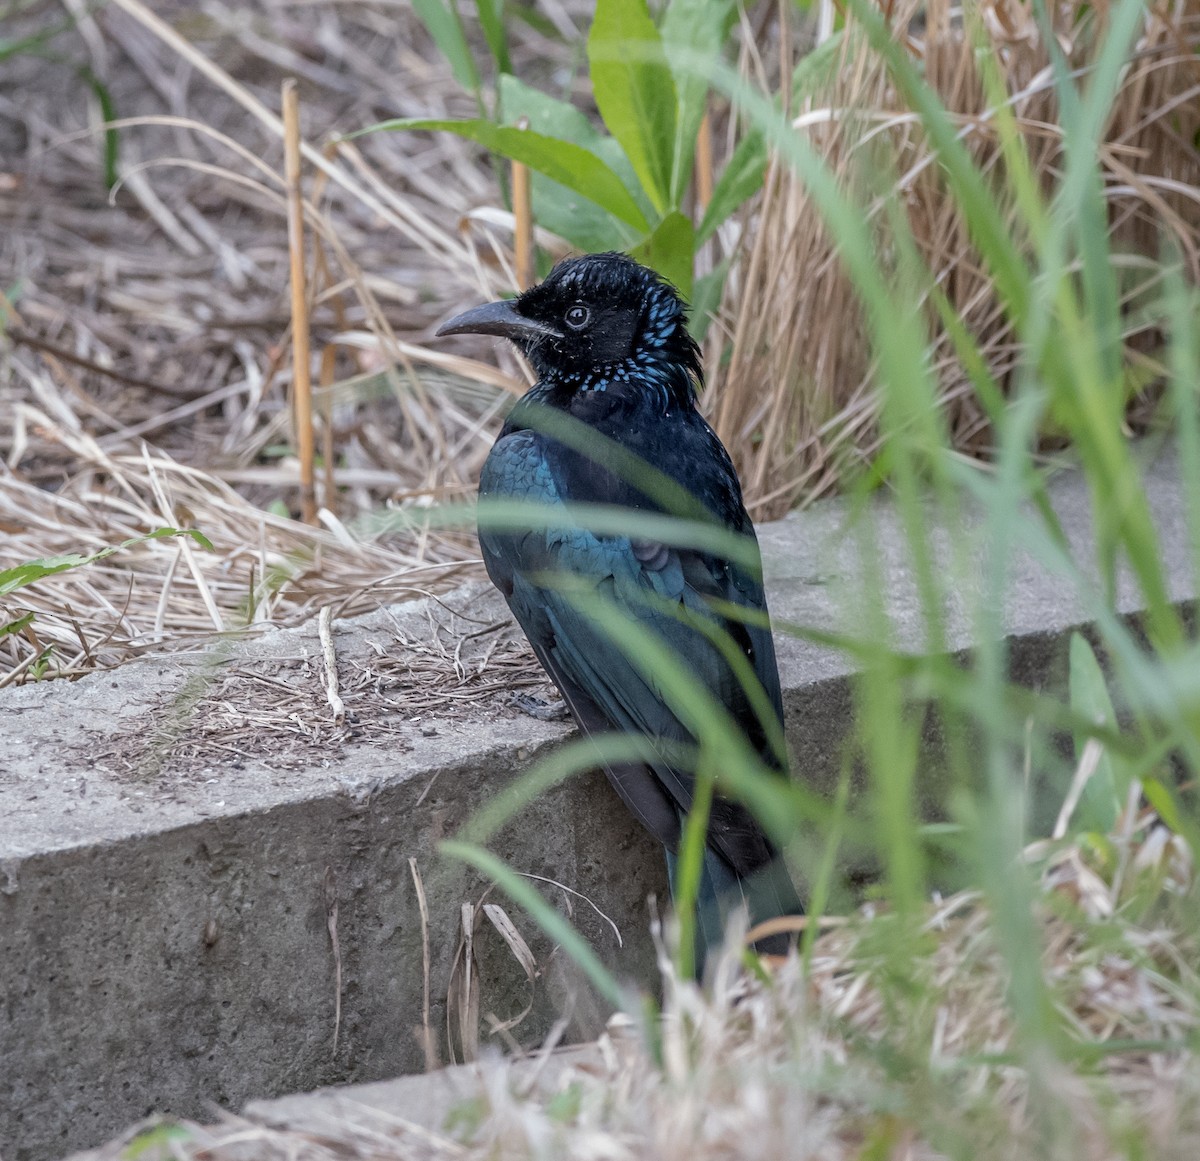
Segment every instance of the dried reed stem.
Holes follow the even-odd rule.
[[[346,712],[344,703],[339,692],[339,682],[336,653],[332,629],[332,608],[326,604],[320,611],[318,621],[318,630],[325,672],[325,693],[335,724],[340,724],[345,720]]]
[[[713,171],[714,167],[712,126],[710,110],[706,110],[700,124],[697,135],[694,166],[696,197],[696,217],[701,218],[712,199],[713,187]]]
[[[416,894],[421,923],[423,975],[421,1038],[426,1071],[431,1072],[439,1066],[437,1050],[431,1022],[431,965],[428,904],[423,882],[415,857],[409,856],[410,871]]]
[[[300,466],[300,491],[302,520],[309,525],[317,522],[314,475],[315,455],[313,419],[309,322],[304,255],[304,209],[301,188],[301,159],[298,91],[293,77],[283,81],[282,91],[288,231],[290,265],[293,360],[292,400],[295,435]]]
[[[511,167],[512,196],[514,220],[514,263],[517,288],[522,291],[532,286],[535,274],[531,185],[528,167],[523,163],[514,160]],[[523,130],[528,128],[528,118],[521,117],[516,127]]]

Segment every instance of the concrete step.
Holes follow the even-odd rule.
[[[349,1143],[360,1133],[378,1153],[381,1137],[398,1150],[408,1145],[421,1157],[441,1149],[452,1156],[461,1150],[446,1129],[457,1117],[494,1098],[498,1088],[531,1102],[546,1102],[585,1076],[605,1076],[628,1054],[633,1045],[615,1048],[609,1036],[603,1045],[596,1041],[513,1059],[491,1049],[474,1062],[376,1082],[328,1087],[269,1100],[250,1101],[242,1111],[239,1125],[187,1126],[189,1151],[215,1147],[222,1136],[261,1129],[303,1134],[316,1141]],[[135,1124],[98,1148],[74,1153],[65,1161],[118,1161],[134,1150],[159,1128],[161,1120],[156,1116]]]
[[[476,582],[449,594],[334,623],[333,636],[348,717],[337,725],[327,700],[316,624],[146,659],[72,683],[33,684],[0,692],[0,1154],[8,1161],[39,1161],[98,1143],[153,1110],[198,1118],[215,1102],[225,1107],[333,1083],[370,1081],[425,1069],[423,980],[430,973],[429,1026],[445,1060],[446,997],[466,903],[480,903],[486,887],[474,873],[439,858],[435,848],[497,790],[571,733],[564,723],[534,719],[508,703],[512,684],[547,694],[506,622],[507,610],[487,585]],[[630,819],[601,776],[588,774],[546,795],[491,844],[513,867],[561,885],[540,884],[621,976],[645,983],[655,979],[646,898],[666,895],[661,853]],[[846,627],[861,538],[845,537],[848,507],[835,500],[760,529],[772,610],[777,619],[825,629]],[[534,986],[486,919],[476,933],[484,1013],[510,1020],[534,997],[532,1014],[506,1034],[530,1045],[564,1012],[576,1040],[595,1036],[607,1014],[528,920],[495,895],[528,941],[540,971]],[[851,716],[851,670],[844,656],[790,637],[778,638],[790,743],[802,778],[823,789],[836,777]],[[1074,596],[1030,559],[1015,557],[1006,616],[1015,677],[1040,686],[1062,672],[1066,638],[1086,618]],[[897,516],[882,498],[868,514],[899,640],[914,652],[924,647],[918,604]],[[1147,485],[1178,602],[1193,600],[1182,496],[1171,456],[1148,456]],[[1052,486],[1053,503],[1081,561],[1091,559],[1091,523],[1084,481],[1066,472]],[[972,644],[964,603],[949,611],[952,648]],[[414,859],[429,900],[425,937],[410,862]],[[1125,585],[1121,609],[1137,613],[1136,593]]]

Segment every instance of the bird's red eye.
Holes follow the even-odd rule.
[[[587,325],[590,318],[590,312],[585,306],[577,304],[568,309],[564,317],[566,324],[574,329],[580,329]]]

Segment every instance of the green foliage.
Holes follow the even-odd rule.
[[[0,598],[52,575],[87,566],[132,546],[146,541],[181,536],[188,536],[210,551],[213,547],[207,538],[197,530],[183,530],[164,527],[143,536],[129,539],[117,545],[112,545],[91,554],[73,553],[28,561],[0,570]],[[34,612],[27,612],[0,626],[0,640],[7,636],[32,633],[35,617]],[[30,679],[37,680],[45,675],[53,659],[54,647],[49,645],[41,651],[26,671]]]
[[[639,230],[646,228],[646,218],[630,193],[608,166],[594,154],[574,144],[545,137],[535,132],[502,125],[483,119],[464,121],[411,119],[384,123],[374,128],[393,128],[450,131],[537,170],[578,193],[589,190],[591,199],[615,217]]]
[[[976,58],[993,100],[1003,165],[981,173],[954,122],[868,0],[852,0],[846,35],[866,35],[935,146],[948,193],[960,205],[1019,342],[1012,388],[1004,395],[975,338],[937,285],[907,230],[900,193],[883,194],[890,244],[885,252],[865,206],[767,100],[726,67],[709,74],[751,120],[759,136],[746,153],[768,144],[802,177],[860,297],[879,374],[881,455],[846,498],[844,539],[857,547],[855,571],[840,578],[841,632],[824,625],[775,626],[838,653],[856,669],[854,732],[846,741],[832,803],[802,786],[780,787],[732,732],[724,712],[677,661],[615,610],[592,603],[588,610],[694,731],[695,749],[679,756],[705,785],[744,799],[807,875],[811,916],[853,900],[841,878],[852,851],[870,856],[889,916],[871,947],[887,1002],[910,1019],[890,1026],[881,1043],[850,1048],[881,1062],[895,1100],[943,1090],[928,1053],[929,1015],[940,1001],[922,968],[929,941],[922,928],[932,889],[964,885],[987,901],[987,951],[1002,963],[1015,1042],[997,1065],[1023,1068],[1030,1079],[1042,1154],[1063,1155],[1068,1117],[1050,1080],[1062,1068],[1084,1069],[1131,1046],[1098,1044],[1062,1013],[1057,982],[1043,964],[1045,899],[1036,852],[1071,847],[1118,908],[1139,916],[1163,905],[1161,891],[1148,903],[1129,869],[1140,838],[1128,835],[1127,803],[1147,802],[1168,830],[1200,851],[1200,643],[1172,595],[1143,476],[1157,443],[1131,444],[1123,428],[1129,385],[1121,341],[1124,311],[1095,164],[1098,144],[1143,6],[1136,0],[1119,0],[1109,10],[1101,50],[1082,80],[1058,61],[1053,73],[1067,146],[1060,180],[1049,191],[1038,181],[1012,112],[999,101],[1001,63],[982,50]],[[674,85],[675,116],[577,141],[605,163],[644,213],[660,254],[686,249],[688,221],[669,221],[680,168],[662,162],[668,131],[681,151],[680,109],[691,97],[678,65],[666,17],[658,27],[663,44],[621,74],[627,92],[602,104],[607,116],[629,116],[655,86]],[[1169,431],[1181,482],[1187,554],[1200,584],[1200,294],[1167,253],[1138,306],[1163,336],[1161,425]],[[1018,561],[1047,572],[1074,601],[1089,632],[1073,635],[1062,687],[1021,689],[1010,676],[1010,614],[1022,597],[1013,580]],[[512,508],[480,510],[480,518],[507,527],[583,524],[600,533],[715,546],[720,540],[643,464],[617,466],[683,519],[594,510],[536,515]],[[994,453],[985,466],[952,451],[920,303],[930,302],[994,427]],[[611,737],[566,746],[496,799],[452,853],[483,867],[476,850],[536,792],[601,759],[632,760],[643,740]],[[1051,473],[1034,453],[1048,417],[1069,440],[1095,519],[1096,550],[1085,558],[1059,524],[1046,487]],[[872,493],[885,483],[904,534],[903,561],[918,597],[919,632],[900,634],[876,535]],[[701,847],[699,821],[690,826],[680,861],[680,929],[687,935]],[[646,19],[607,12],[594,43],[609,43],[617,27],[643,47],[652,39]],[[1136,629],[1121,615],[1116,580],[1124,574],[1147,613]],[[544,136],[571,131],[573,111],[542,107]],[[1101,954],[1117,936],[1096,923],[1084,954]],[[1061,813],[1067,829],[1060,842],[1029,848]],[[1197,934],[1195,890],[1178,902]],[[513,85],[513,104],[536,110],[539,100]],[[681,938],[677,963],[686,971],[690,939]],[[586,437],[565,429],[552,434],[570,444]],[[1162,861],[1140,873],[1163,880]]]
[[[458,84],[474,95],[482,112],[484,106],[481,76],[471,49],[463,22],[454,0],[413,0],[413,8],[439,50],[446,59]],[[503,0],[479,0],[476,8],[490,50],[503,71],[507,71],[508,63],[507,43],[503,26]]]
[[[122,1161],[156,1161],[177,1156],[179,1144],[189,1141],[192,1137],[192,1131],[186,1126],[170,1121],[164,1121],[139,1131],[121,1152]]]
[[[461,121],[407,119],[384,122],[363,130],[442,130],[476,142],[498,156],[527,165],[531,169],[534,220],[583,251],[627,250],[671,280],[690,301],[697,295],[693,274],[695,251],[761,186],[765,165],[763,139],[755,129],[747,132],[717,182],[698,229],[685,211],[692,175],[697,135],[707,106],[712,71],[724,50],[737,11],[731,0],[669,0],[657,24],[644,0],[598,0],[586,50],[594,99],[607,133],[596,128],[581,109],[522,83],[510,74],[499,7],[494,0],[478,0],[479,17],[498,71],[496,115]],[[483,109],[480,80],[455,9],[440,0],[421,0],[418,10],[462,85],[475,93]],[[713,302],[724,268],[701,291],[705,303]],[[697,315],[702,330],[708,318]]]
[[[100,107],[102,116],[107,127],[102,132],[102,156],[105,186],[110,190],[116,185],[119,179],[119,137],[117,128],[110,127],[118,120],[118,112],[113,98],[109,89],[87,66],[79,65],[76,71],[80,78],[93,93]]]
[[[480,78],[457,9],[453,4],[439,0],[413,0],[414,10],[422,21],[441,52],[450,64],[456,80],[466,89],[478,94],[480,86]]]
[[[91,554],[74,553],[29,561],[0,571],[0,597],[49,576],[69,570],[89,565],[130,547],[147,541],[182,536],[190,537],[207,550],[214,550],[211,542],[200,532],[194,529],[179,529],[163,527],[145,535],[128,539],[116,545],[112,545]]]
[[[598,129],[581,109],[539,91],[511,75],[499,78],[499,106],[504,124],[514,126],[526,120],[529,129],[555,142],[569,142],[589,151],[609,169],[638,208],[638,220],[628,220],[586,185],[562,184],[546,171],[532,167],[532,208],[535,221],[558,235],[568,238],[582,250],[593,252],[631,247],[648,232],[651,207],[641,191],[631,163],[617,140]]]
[[[602,119],[631,162],[641,186],[657,213],[664,214],[677,202],[672,197],[672,175],[675,147],[677,93],[660,34],[643,0],[603,0],[597,4],[588,44],[588,57],[594,97]]]
[[[691,219],[681,212],[674,210],[665,216],[647,237],[630,249],[631,256],[654,269],[667,278],[690,299],[694,301],[693,271],[692,266],[696,235]]]
[[[0,37],[0,64],[14,57],[24,55],[44,55],[49,45],[62,34],[75,28],[76,21],[73,16],[69,16],[21,38]]]
[[[762,185],[766,155],[765,146],[761,133],[751,132],[743,137],[736,147],[713,190],[713,194],[696,232],[696,245],[707,241],[721,224],[730,218]]]

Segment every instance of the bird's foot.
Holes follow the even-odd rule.
[[[514,693],[510,699],[512,704],[523,712],[541,721],[565,721],[569,719],[569,713],[565,701],[561,700],[549,701],[531,694]]]

